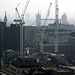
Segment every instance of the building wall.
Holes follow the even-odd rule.
[[[35,39],[37,38],[35,38],[37,30],[35,26],[25,26],[24,29],[24,51],[25,49],[25,48],[29,47],[30,53],[32,53],[36,52],[36,48]]]
[[[67,55],[71,55],[71,47],[69,41],[69,37],[71,33],[71,30],[65,29],[60,28],[58,31],[58,39],[59,45],[58,43],[59,46],[58,47],[59,51],[58,49],[59,53],[61,53]],[[43,46],[44,52],[55,52],[55,29],[51,28],[46,28],[45,31],[44,35],[43,39],[44,37],[43,42]],[[40,40],[39,42],[39,48],[40,46]],[[42,31],[42,30],[41,29],[41,31]]]
[[[4,46],[5,50],[11,49],[11,32],[10,27],[5,27],[4,34],[4,39],[5,43],[4,41]]]
[[[4,46],[4,31],[6,24],[4,22],[0,22],[0,59],[2,55],[2,51],[5,51]]]
[[[11,37],[11,49],[16,50],[14,51],[19,51],[20,53],[20,26],[15,24],[11,24],[10,29],[11,35],[10,33]]]
[[[6,50],[11,49],[17,51],[21,52],[20,51],[20,28],[18,24],[17,25],[15,24],[11,24],[10,27],[5,27],[4,34],[5,32],[4,37],[4,42],[5,40],[4,45],[4,49]]]
[[[69,38],[71,46],[71,57],[72,55],[75,59],[75,32],[72,32]]]
[[[71,54],[71,49],[70,44],[63,44],[59,43],[58,49],[58,53],[63,54],[67,55],[65,56],[70,56]],[[48,52],[53,53],[55,52],[55,44],[44,44],[44,48],[43,46],[44,52]]]

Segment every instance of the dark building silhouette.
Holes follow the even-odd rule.
[[[20,28],[19,24],[12,24],[10,25],[10,29],[11,35],[10,33],[11,37],[11,49],[17,51],[21,52],[20,51]]]
[[[2,55],[2,51],[6,50],[4,48],[4,30],[6,26],[6,23],[4,22],[0,22],[0,59]]]
[[[5,29],[5,33],[4,40],[5,41],[4,46],[5,51],[6,50],[11,49],[15,51],[20,52],[20,25],[18,24],[11,24],[10,27],[6,27]]]
[[[75,32],[72,32],[69,38],[71,46],[71,55],[75,60]]]
[[[19,52],[20,50],[20,28],[19,24],[11,24],[10,27],[5,27],[4,34],[4,49],[7,50],[11,49]]]
[[[5,27],[4,34],[4,42],[5,40],[4,45],[4,49],[6,50],[11,49],[11,31],[10,27]]]
[[[24,57],[20,56],[17,52],[10,50],[8,50],[4,56],[4,58],[2,62],[2,70],[6,71],[14,75],[27,75],[24,73],[28,73],[29,72],[31,68],[36,68],[37,66],[37,68],[41,66],[41,63],[37,60],[39,59],[31,57],[27,56],[29,57]]]
[[[19,24],[11,24],[10,27],[5,27],[5,31],[4,42],[5,40],[4,46],[5,51],[6,50],[10,49],[20,52],[20,28]],[[24,32],[23,35],[24,42],[23,40],[24,50],[24,54],[26,52],[26,48],[29,47],[30,51],[30,53],[38,52],[37,49],[36,45],[37,46],[36,42],[36,38],[37,28],[34,26],[24,26],[23,31]]]

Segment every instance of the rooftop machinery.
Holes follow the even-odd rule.
[[[58,16],[59,12],[58,5],[58,0],[55,0],[55,53],[58,53],[58,29],[59,21]]]
[[[50,13],[50,10],[52,3],[50,3],[47,13],[46,18],[44,23],[44,27],[41,35],[40,46],[40,53],[44,53],[43,50],[43,46],[44,34],[45,30],[46,22]]]
[[[18,22],[19,22],[20,26],[20,55],[23,55],[24,51],[23,53],[23,24],[25,24],[24,20],[24,16],[26,12],[28,5],[30,0],[27,0],[25,4],[25,5],[22,15],[19,14],[18,7],[19,6],[21,2],[18,4],[16,8],[15,8],[18,15],[19,20],[17,19],[13,21]],[[21,1],[22,1],[23,0],[21,0]]]

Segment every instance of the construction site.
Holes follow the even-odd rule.
[[[34,22],[29,26],[24,26],[26,22],[24,21],[24,17],[26,13],[27,8],[29,4],[30,0],[28,0],[26,1],[24,9],[22,14],[19,13],[19,10],[18,10],[22,0],[18,3],[15,9],[16,11],[17,16],[14,20],[14,23],[10,24],[10,27],[8,27],[6,26],[7,22],[7,16],[5,11],[5,13],[4,22],[0,22],[0,31],[1,29],[0,35],[1,33],[0,40],[1,40],[0,45],[1,46],[0,49],[1,56],[0,57],[1,63],[0,74],[3,75],[3,74],[8,75],[67,75],[65,74],[71,75],[75,75],[75,41],[75,30],[74,32],[75,27],[74,25],[62,24],[65,23],[60,21],[64,19],[59,19],[59,13],[58,0],[55,0],[55,19],[49,19],[49,15],[50,17],[52,3],[50,3],[45,19],[42,19],[41,20],[41,16],[39,12],[38,13],[36,16],[36,21]],[[49,21],[53,20],[54,22],[55,23],[48,24],[48,19]],[[42,24],[41,26],[41,21],[43,20],[44,20],[43,26]],[[36,22],[36,25],[34,26],[31,25],[35,24]]]

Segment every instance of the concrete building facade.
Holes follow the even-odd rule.
[[[71,54],[74,60],[75,58],[75,32],[72,32],[69,38],[71,47]]]
[[[58,44],[59,42],[58,47],[58,53],[68,55],[72,55],[70,54],[71,52],[71,47],[69,41],[69,35],[71,34],[71,30],[66,29],[62,29],[62,28],[58,30]],[[50,28],[52,29],[48,28],[46,28],[45,30],[43,42],[43,46],[44,52],[49,52],[54,53],[55,49],[55,29]],[[39,48],[40,46],[40,40],[39,42]]]

